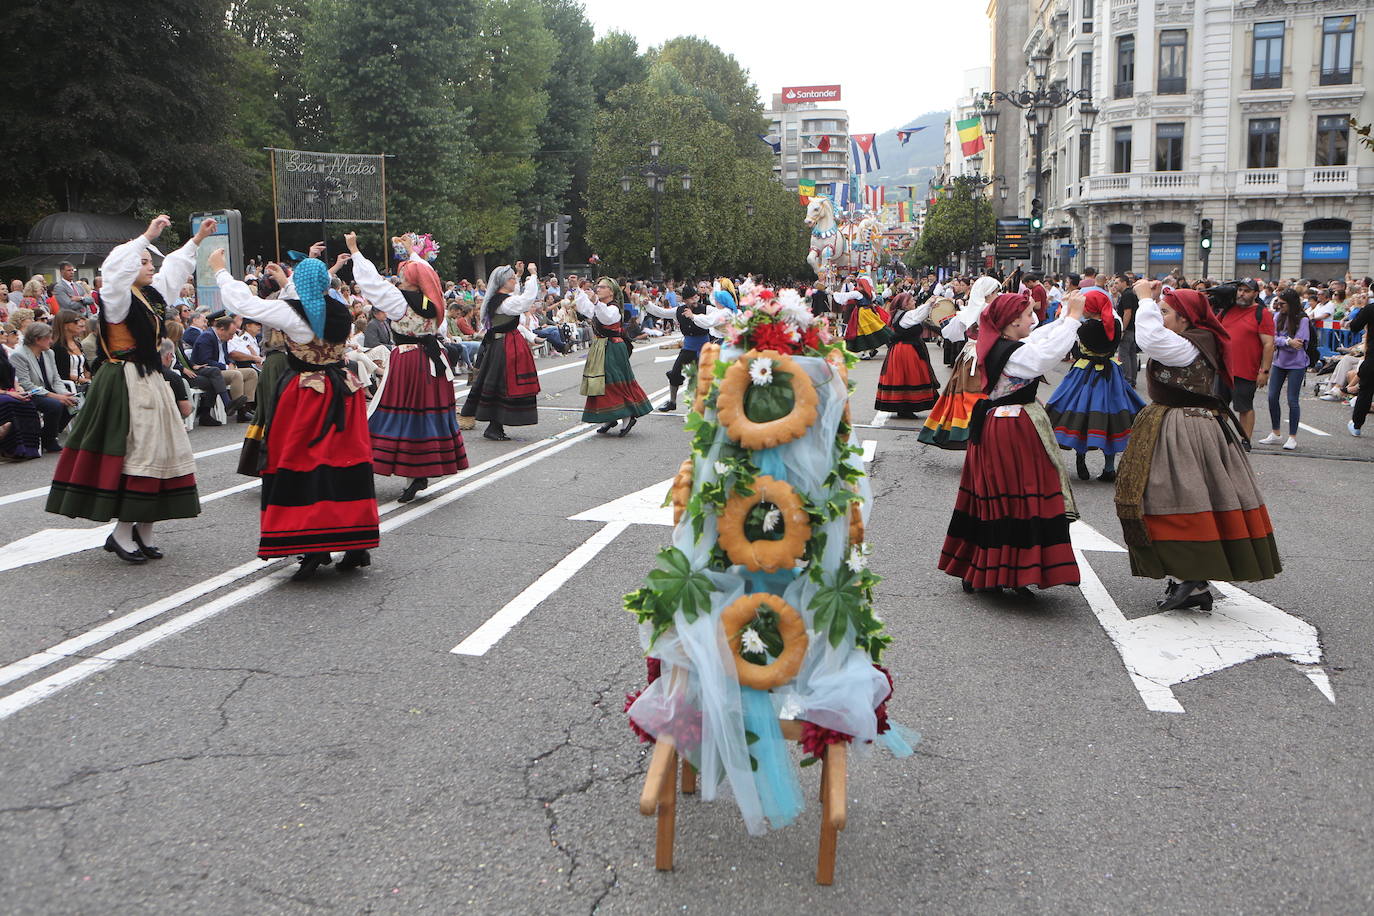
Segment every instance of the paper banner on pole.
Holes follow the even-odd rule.
[[[276,220],[283,223],[328,221],[357,224],[381,224],[385,222],[382,155],[316,152],[280,149],[271,149],[276,183]]]

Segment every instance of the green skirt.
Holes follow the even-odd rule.
[[[582,417],[583,422],[601,424],[629,417],[637,417],[649,414],[653,409],[640,385],[636,381],[630,361],[630,350],[626,343],[618,339],[608,339],[605,344],[604,367],[604,394],[588,395]],[[593,361],[589,358],[587,366]]]

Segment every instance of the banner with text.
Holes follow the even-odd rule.
[[[826,102],[839,101],[841,97],[841,85],[822,85],[820,86],[803,86],[783,87],[781,97],[784,104],[793,104],[805,102]]]
[[[278,222],[339,222],[360,224],[385,222],[383,181],[384,159],[383,155],[335,153],[272,149],[275,180],[276,213]]]

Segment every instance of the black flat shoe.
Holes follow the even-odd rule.
[[[244,409],[248,402],[246,396],[240,396],[232,400],[225,406],[226,415],[231,415]]]
[[[1036,595],[1030,588],[1022,586],[1023,587],[1015,587],[1009,590],[1016,596],[1024,600],[1032,601],[1036,600]]]
[[[1098,478],[1099,481],[1111,483],[1116,481],[1117,477],[1117,473],[1115,469],[1104,469]]]
[[[1090,479],[1091,475],[1086,462],[1086,456],[1081,453],[1077,455],[1076,464],[1076,469],[1077,475],[1080,480],[1086,481]]]
[[[1194,609],[1203,614],[1210,614],[1212,610],[1214,599],[1213,594],[1209,591],[1205,591],[1191,596],[1177,607],[1178,610]]]
[[[967,580],[961,580],[961,585],[963,592],[972,594],[975,590],[971,582]]]
[[[336,567],[340,572],[362,567],[370,567],[370,551],[365,550],[350,550],[346,551]]]
[[[677,409],[677,405],[673,402],[668,402],[656,408],[660,412],[672,412]]]
[[[320,566],[327,566],[332,564],[332,555],[328,553],[312,553],[302,556],[299,567],[291,577],[292,581],[300,582],[311,578]]]
[[[597,428],[596,432],[599,434],[608,434],[617,422],[613,420],[604,424]]]
[[[483,437],[489,440],[498,441],[509,441],[510,437],[506,435],[503,429],[493,429],[489,427],[483,433]]]
[[[398,498],[398,502],[403,503],[407,503],[415,499],[417,494],[428,486],[428,478],[421,477],[412,479],[403,492]]]
[[[624,437],[637,423],[637,418],[632,416],[627,418],[623,427],[618,433],[618,437]]]
[[[138,549],[131,551],[127,551],[120,546],[115,540],[112,533],[107,539],[104,545],[105,551],[114,553],[123,561],[133,564],[141,564],[147,562],[148,558]]]
[[[1182,581],[1164,600],[1157,602],[1157,607],[1161,610],[1174,610],[1184,606],[1192,598],[1196,597],[1200,599],[1203,594],[1208,596],[1206,600],[1208,610],[1210,610],[1211,598],[1207,582],[1194,580]]]
[[[165,555],[161,550],[155,547],[147,545],[143,542],[136,527],[133,530],[133,538],[139,550],[147,559],[154,560],[162,559]]]
[[[206,417],[198,420],[199,425],[206,427],[216,427],[223,426],[224,422],[217,419],[212,416],[207,415]]]

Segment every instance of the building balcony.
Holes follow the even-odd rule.
[[[1237,193],[1263,193],[1288,192],[1288,184],[1286,170],[1274,168],[1272,169],[1246,169],[1237,171],[1235,189]]]
[[[1242,169],[1226,172],[1179,171],[1114,173],[1092,175],[1066,187],[1063,205],[1076,206],[1101,202],[1151,198],[1158,199],[1218,196],[1231,194],[1244,198],[1299,195],[1351,194],[1361,191],[1368,193],[1374,185],[1374,170],[1350,166],[1259,169]]]
[[[1204,191],[1204,176],[1202,172],[1165,171],[1153,172],[1120,173],[1090,176],[1080,182],[1077,197],[1081,202],[1136,197],[1156,197],[1162,194],[1177,192],[1187,194]]]
[[[1303,190],[1308,193],[1356,191],[1358,187],[1357,170],[1354,166],[1327,166],[1325,167],[1312,167],[1304,170]]]

